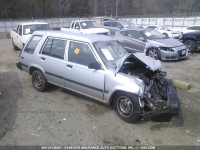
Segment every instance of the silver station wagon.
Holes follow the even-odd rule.
[[[131,123],[135,122],[142,117],[148,117],[155,118],[161,116],[170,118],[178,113],[179,105],[176,90],[171,81],[165,79],[166,73],[161,71],[161,63],[159,60],[155,60],[141,53],[129,53],[115,40],[111,37],[103,35],[72,33],[56,31],[36,31],[25,46],[22,51],[19,57],[19,63],[17,63],[17,67],[21,70],[28,72],[32,77],[32,83],[35,89],[42,92],[46,90],[49,84],[53,84],[85,95],[108,104],[113,105],[119,117],[125,121]]]

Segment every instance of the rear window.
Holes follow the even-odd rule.
[[[33,36],[32,36],[31,40],[30,40],[24,50],[24,52],[28,53],[33,54],[38,44],[42,37],[41,35],[35,35]]]

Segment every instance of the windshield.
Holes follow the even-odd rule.
[[[98,28],[101,26],[99,25],[94,21],[83,21],[85,22],[80,22],[81,28],[84,29],[94,28]]]
[[[123,23],[126,28],[137,28],[137,27],[134,23],[128,22],[123,22]]]
[[[125,55],[129,53],[116,41],[100,41],[102,42],[97,42],[93,43],[93,44],[96,49],[96,50],[104,63],[107,68],[112,68],[116,66],[117,61]]]
[[[23,33],[24,35],[31,34],[35,31],[40,30],[51,30],[51,28],[49,24],[36,24],[34,25],[24,25],[23,29]]]
[[[147,38],[148,39],[161,39],[166,38],[163,34],[155,30],[143,30],[142,32]]]

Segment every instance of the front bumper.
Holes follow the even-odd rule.
[[[172,61],[170,60],[175,60],[184,59],[188,57],[188,50],[186,49],[182,49],[184,50],[179,50],[174,52],[164,51],[165,50],[160,50],[161,58],[161,60],[167,60],[165,61],[169,60]],[[181,52],[186,51],[186,53],[184,54]]]
[[[179,107],[180,107],[179,103],[176,89],[171,81],[168,81],[167,96],[168,98],[167,103],[167,107],[166,107],[161,110],[157,111],[153,111],[142,114],[143,117],[145,118],[160,117],[158,118],[162,117],[160,118],[168,117],[170,118],[176,115],[178,115],[179,111]]]

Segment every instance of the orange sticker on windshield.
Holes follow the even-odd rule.
[[[76,48],[74,52],[75,54],[79,54],[80,50],[79,48]]]
[[[150,59],[151,57],[150,56],[146,56],[146,58]]]

